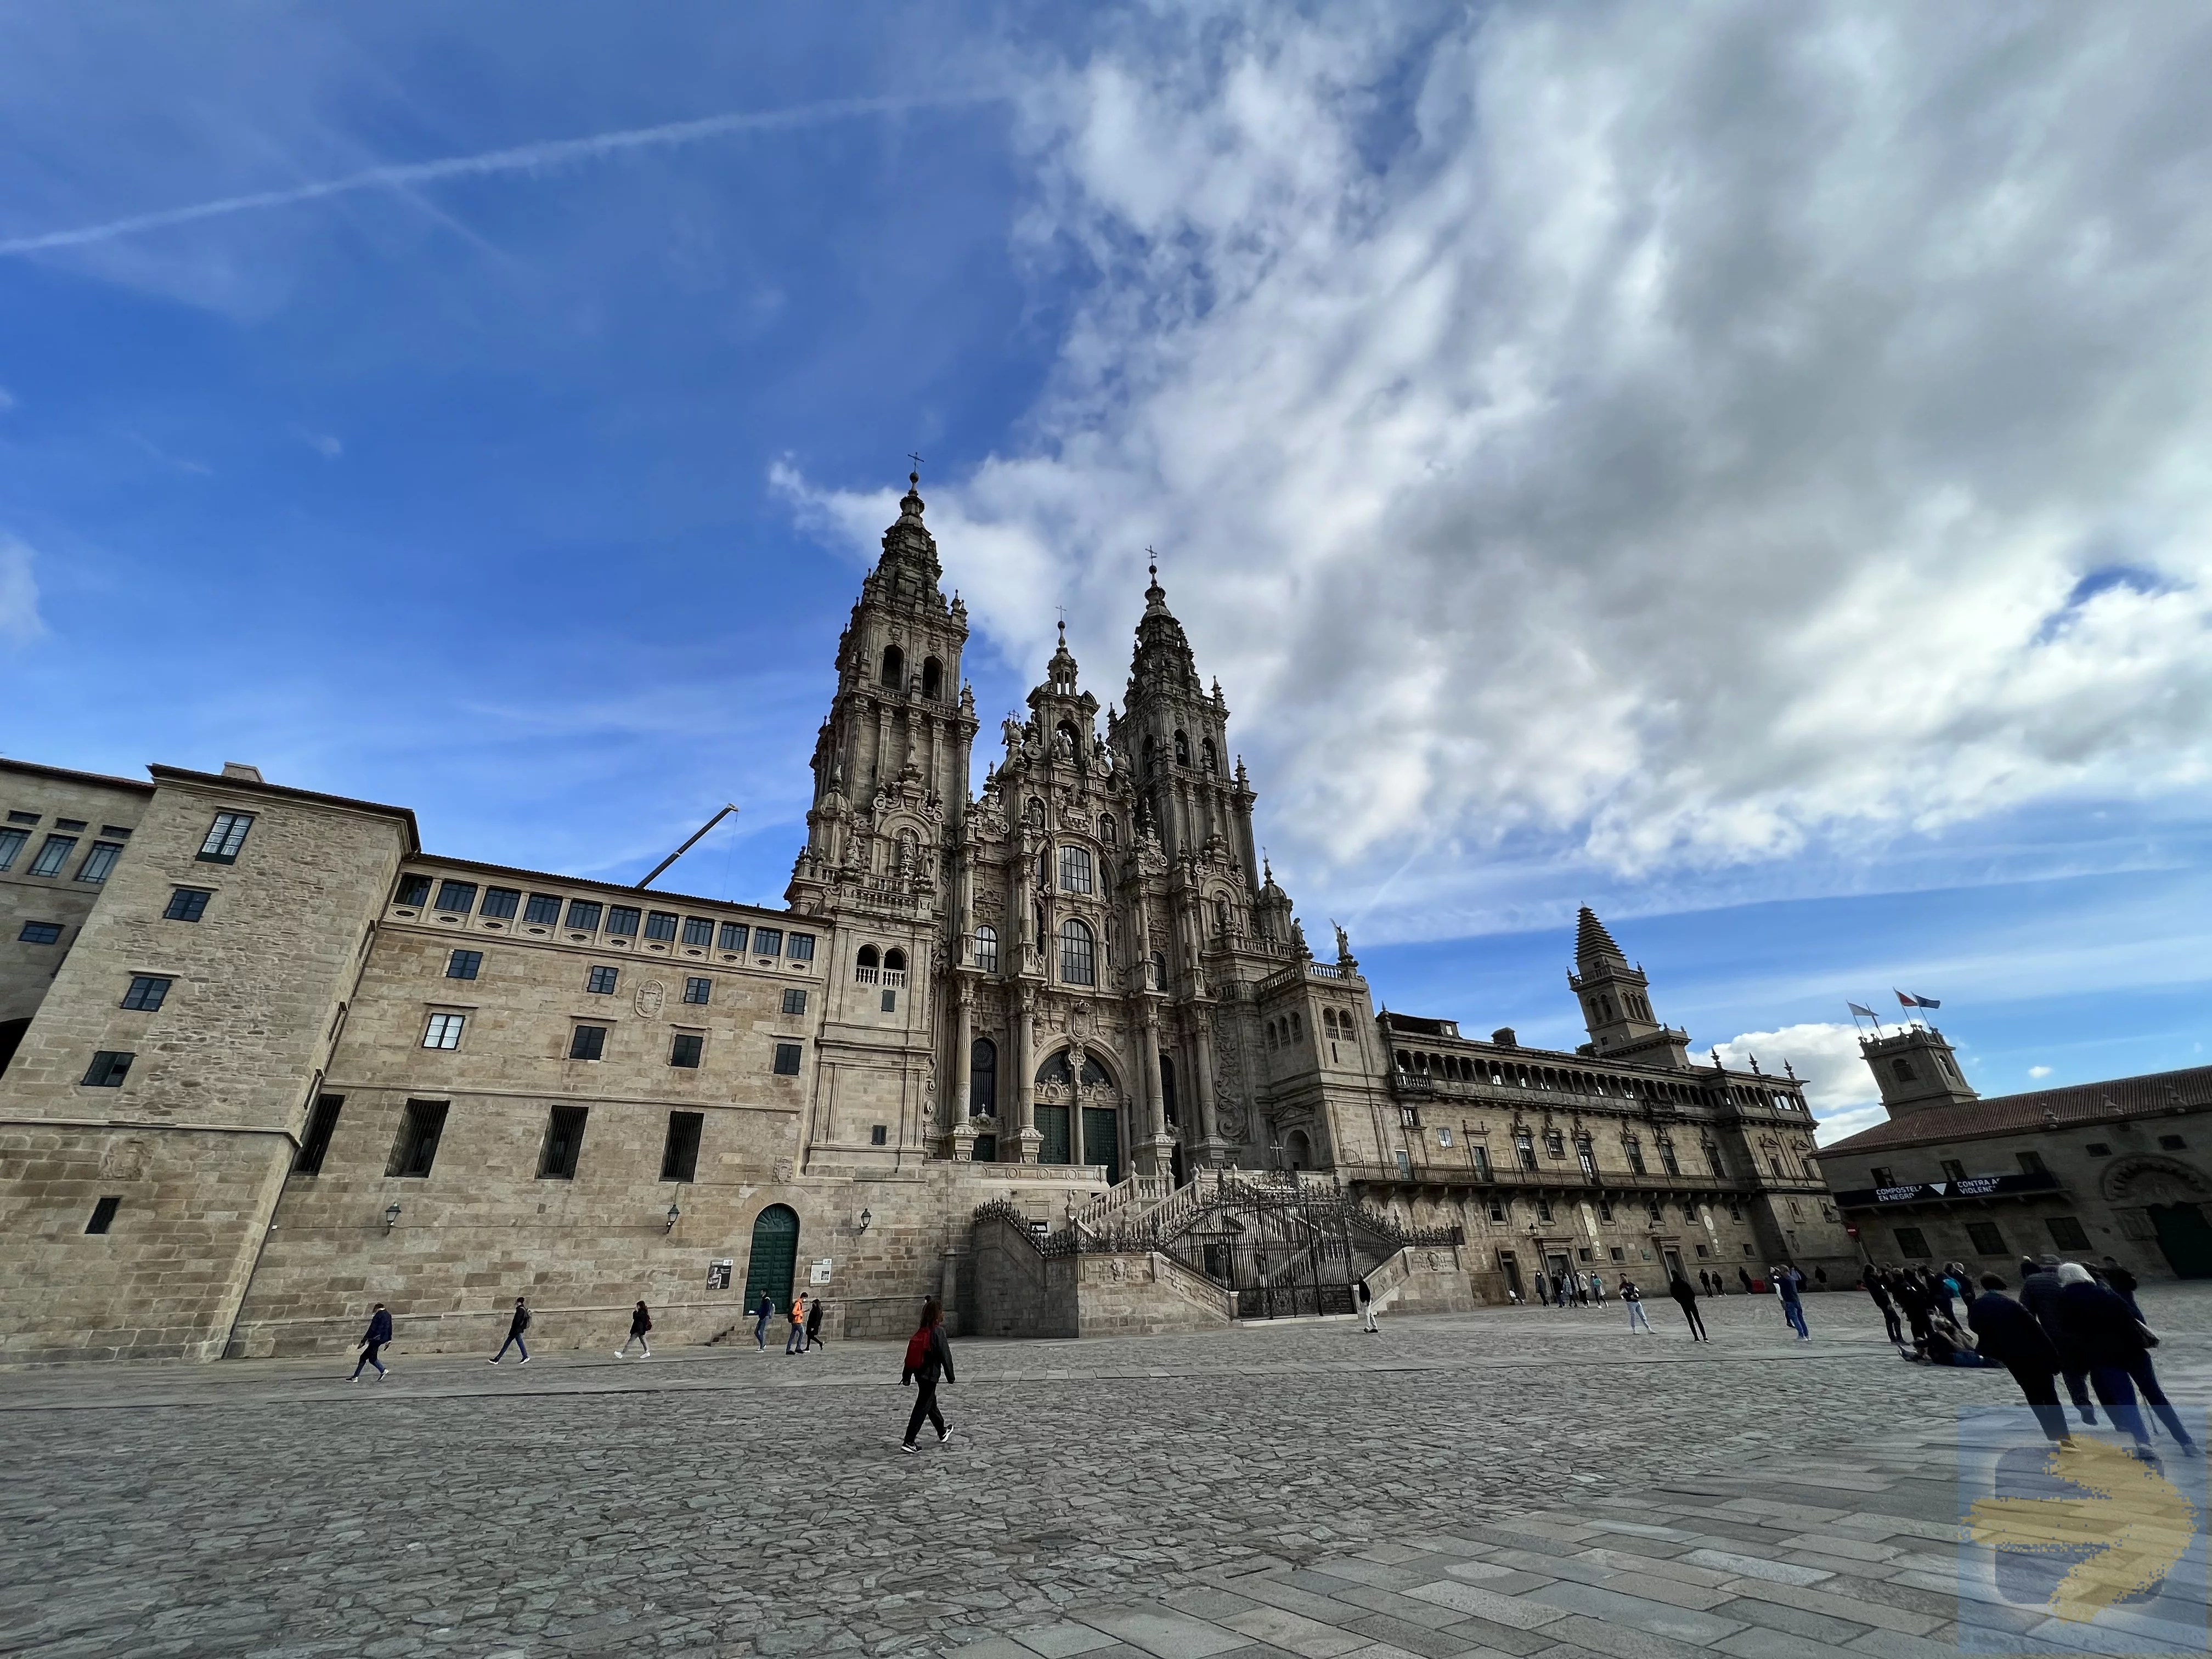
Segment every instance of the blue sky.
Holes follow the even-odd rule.
[[[982,7],[846,8],[833,26],[725,7],[390,6],[362,16],[256,3],[185,13],[95,3],[0,16],[0,667],[6,753],[100,771],[249,759],[279,781],[413,805],[435,850],[617,878],[641,873],[726,799],[744,809],[671,877],[690,890],[773,901],[788,876],[836,632],[914,448],[943,553],[978,625],[968,668],[988,732],[1040,670],[1060,605],[1093,688],[1118,693],[1150,543],[1261,788],[1263,835],[1311,930],[1343,920],[1389,1004],[1571,1044],[1563,972],[1575,905],[1596,903],[1698,1046],[1796,1063],[1842,1124],[1865,1121],[1843,1001],[1921,991],[1989,1091],[2201,1063],[2207,981],[2212,501],[2206,21],[2181,12],[1930,16],[1916,9],[1160,5],[1026,15]]]

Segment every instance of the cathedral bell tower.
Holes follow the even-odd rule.
[[[941,911],[946,846],[965,809],[970,750],[976,726],[972,692],[961,680],[961,658],[969,630],[966,612],[957,595],[948,603],[941,591],[941,568],[914,472],[897,520],[883,534],[879,562],[866,579],[838,645],[836,692],[817,736],[807,844],[799,855],[786,898],[796,909],[830,915],[856,899],[919,919]]]
[[[1978,1091],[1966,1083],[1951,1046],[1939,1030],[1929,1025],[1909,1024],[1891,1036],[1861,1037],[1861,1051],[1874,1074],[1886,1112],[1893,1120],[1929,1107],[1965,1103],[1979,1098]]]
[[[1577,945],[1577,971],[1569,973],[1568,982],[1582,1003],[1594,1054],[1688,1070],[1687,1035],[1659,1021],[1648,999],[1648,979],[1639,966],[1632,966],[1590,907],[1579,910]]]

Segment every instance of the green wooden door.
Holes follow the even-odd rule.
[[[749,1312],[757,1310],[763,1290],[774,1298],[776,1312],[787,1312],[792,1304],[799,1230],[799,1217],[787,1206],[774,1205],[763,1211],[754,1225],[744,1293],[744,1305]]]
[[[2208,1223],[2200,1207],[2192,1202],[2149,1206],[2148,1211],[2161,1249],[2178,1276],[2184,1279],[2212,1278],[2212,1224]]]
[[[1118,1111],[1113,1108],[1085,1107],[1082,1109],[1082,1125],[1084,1139],[1084,1163],[1105,1165],[1107,1180],[1110,1183],[1118,1183],[1121,1177],[1118,1138]]]
[[[1049,1164],[1066,1164],[1072,1163],[1071,1127],[1068,1106],[1039,1104],[1035,1110],[1036,1127],[1042,1137],[1038,1161]]]

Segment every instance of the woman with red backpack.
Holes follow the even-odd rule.
[[[925,1301],[918,1328],[909,1340],[904,1358],[902,1387],[909,1386],[919,1379],[920,1388],[901,1448],[905,1453],[915,1454],[917,1437],[925,1417],[933,1425],[940,1445],[953,1437],[937,1405],[936,1393],[940,1376],[945,1382],[957,1382],[950,1346],[943,1330],[939,1305],[934,1297]]]

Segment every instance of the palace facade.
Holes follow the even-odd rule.
[[[204,1358],[337,1350],[380,1299],[416,1348],[482,1345],[526,1293],[555,1346],[617,1337],[641,1296],[676,1340],[732,1337],[761,1295],[821,1294],[846,1334],[902,1334],[923,1294],[942,1295],[966,1328],[1012,1328],[1003,1271],[976,1269],[978,1218],[1068,1254],[1166,1231],[1260,1186],[1337,1194],[1375,1237],[1455,1241],[1424,1256],[1432,1304],[1505,1298],[1544,1271],[1759,1273],[1771,1260],[1848,1265],[1851,1254],[1813,1162],[1813,1122],[1795,1077],[1700,1064],[1652,1008],[1647,979],[1585,909],[1569,979],[1592,1039],[1572,1054],[1461,1037],[1454,1022],[1377,1013],[1346,936],[1321,961],[1255,844],[1255,789],[1231,747],[1224,691],[1206,682],[1154,575],[1118,709],[1085,690],[1064,639],[975,788],[964,608],[947,598],[916,481],[837,642],[836,688],[813,754],[814,799],[782,910],[428,854],[409,810],[284,787],[239,763],[214,773],[155,765],[143,781],[0,760],[0,1358],[16,1363],[124,1355]],[[1175,1318],[1210,1318],[1203,1253]]]

